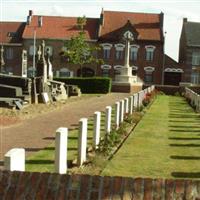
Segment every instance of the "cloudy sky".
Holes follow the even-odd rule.
[[[146,0],[147,1],[141,0],[72,0],[33,0],[0,0],[0,19],[4,21],[25,21],[29,9],[33,10],[34,14],[41,15],[71,16],[81,16],[85,15],[88,17],[99,17],[102,7],[105,10],[126,11],[131,12],[140,12],[157,13],[164,12],[164,31],[166,31],[166,41],[165,50],[168,55],[172,57],[176,60],[178,59],[178,53],[179,39],[182,25],[182,21],[183,17],[187,17],[189,21],[193,21],[200,22],[200,0],[152,0],[154,1]]]

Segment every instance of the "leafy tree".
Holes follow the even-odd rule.
[[[67,62],[81,66],[80,67],[80,76],[82,76],[82,68],[85,64],[96,63],[102,63],[102,60],[97,58],[95,55],[95,54],[100,48],[96,46],[92,45],[89,44],[86,40],[84,29],[84,25],[85,26],[87,21],[85,16],[81,17],[80,16],[77,20],[77,28],[79,29],[79,33],[78,36],[75,36],[73,37],[69,40],[65,42],[66,51],[61,52],[61,57],[62,55],[65,59],[66,57]]]

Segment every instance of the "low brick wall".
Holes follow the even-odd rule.
[[[100,199],[122,199],[127,200],[131,199],[142,200],[165,199],[200,199],[200,181],[182,180],[149,179],[149,178],[108,177],[81,175],[64,175],[45,173],[14,172],[4,171],[0,171],[0,199],[11,199],[15,200],[28,199],[47,200],[54,199],[60,200],[69,199],[93,200]]]
[[[136,93],[142,90],[142,86],[138,86],[124,85],[112,85],[112,87],[111,91],[114,92],[129,93]]]

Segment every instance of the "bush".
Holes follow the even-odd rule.
[[[54,78],[54,80],[64,82],[65,84],[72,85],[76,85],[80,88],[82,93],[105,93],[109,93],[111,89],[111,79],[106,77],[94,77],[86,78],[80,77],[76,77],[74,78]]]

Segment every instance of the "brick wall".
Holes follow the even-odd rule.
[[[4,171],[0,171],[0,199],[20,200],[23,199],[35,199],[40,200],[49,199],[56,199],[60,200],[65,199],[79,199],[83,200],[110,199],[122,199],[127,200],[132,199],[139,200],[168,199],[200,199],[200,181],[185,180],[161,179],[118,177],[107,177],[83,175],[64,175],[45,173],[14,172]]]

